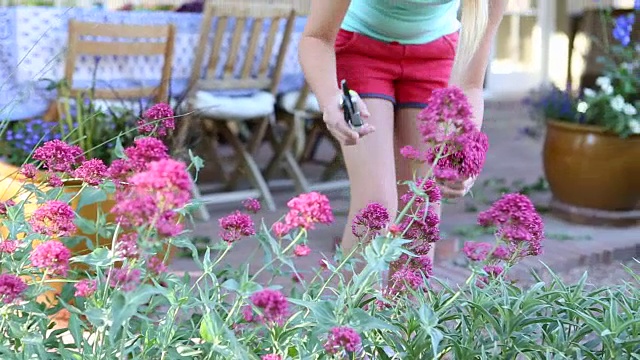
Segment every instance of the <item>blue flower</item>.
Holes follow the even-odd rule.
[[[620,42],[620,44],[624,46],[628,46],[631,40],[630,36],[632,31],[635,20],[635,14],[631,13],[629,14],[620,16],[616,18],[615,25],[614,29],[612,34],[615,39]]]

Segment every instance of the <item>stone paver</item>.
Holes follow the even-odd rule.
[[[513,269],[512,276],[516,278],[525,277],[531,267],[541,269],[543,262],[555,271],[565,271],[575,266],[581,265],[625,260],[640,256],[640,232],[638,228],[610,228],[571,224],[544,214],[546,232],[566,239],[546,239],[544,246],[544,254],[536,259],[530,259]],[[490,147],[484,171],[478,180],[478,184],[488,179],[503,178],[508,181],[521,180],[531,184],[542,176],[541,142],[523,136],[521,130],[529,121],[519,103],[488,103],[485,118],[485,129],[490,139]],[[331,226],[320,226],[310,234],[309,244],[313,251],[312,255],[297,262],[302,272],[316,266],[323,255],[332,256],[335,237],[340,236],[346,223],[346,213],[348,206],[348,191],[327,192],[336,214],[336,222]],[[461,200],[444,206],[441,229],[447,242],[462,241],[455,234],[456,229],[474,225],[477,214],[465,211],[465,201]],[[227,263],[239,265],[251,262],[252,269],[262,266],[261,253],[250,261],[248,255],[258,251],[258,244],[251,240],[241,240],[228,255]],[[450,258],[436,257],[435,275],[453,284],[464,282],[469,272]],[[194,234],[217,239],[218,228],[217,219],[240,207],[240,204],[210,206],[212,219],[209,223],[198,223],[194,230]],[[263,216],[266,224],[271,224],[284,214],[286,201],[296,194],[292,191],[274,193],[279,210],[274,213],[264,212],[257,215],[256,220]],[[175,272],[194,271],[194,265],[189,259],[177,259],[171,267]],[[544,193],[533,197],[536,204],[547,204],[550,196]],[[480,204],[477,209],[482,210],[489,206]]]

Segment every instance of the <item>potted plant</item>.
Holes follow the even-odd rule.
[[[622,212],[632,212],[640,203],[640,119],[640,98],[638,94],[640,87],[640,47],[637,41],[633,41],[630,36],[635,17],[634,12],[611,20],[603,10],[603,15],[613,23],[613,42],[603,41],[607,56],[603,58],[604,68],[602,76],[597,79],[595,89],[586,88],[576,97],[569,91],[562,91],[555,87],[544,89],[528,100],[530,104],[543,118],[546,129],[543,151],[544,169],[554,200],[552,207],[586,215],[590,218],[601,216],[614,217],[622,216]]]
[[[33,219],[41,201],[45,195],[63,204],[68,204],[75,214],[74,227],[64,240],[64,244],[74,256],[82,256],[97,248],[113,246],[110,232],[100,230],[99,225],[117,221],[116,216],[112,210],[117,203],[115,196],[119,180],[124,181],[132,171],[143,171],[147,162],[168,158],[169,149],[160,138],[166,136],[174,127],[173,111],[167,104],[156,104],[146,111],[142,117],[136,117],[132,111],[125,109],[99,109],[89,96],[79,95],[72,101],[58,100],[57,121],[35,120],[10,124],[3,135],[4,162],[0,162],[0,208],[22,204],[25,216]],[[62,289],[65,281],[49,283],[54,290],[43,295],[49,304],[55,304],[54,298]],[[7,239],[14,230],[0,223],[0,236]],[[167,253],[169,249],[165,248],[162,253]]]

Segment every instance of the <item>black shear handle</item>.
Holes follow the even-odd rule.
[[[341,83],[343,102],[343,109],[345,121],[350,125],[354,127],[359,127],[363,125],[363,122],[360,115],[357,105],[352,97],[352,93],[347,85],[346,80],[342,80]]]

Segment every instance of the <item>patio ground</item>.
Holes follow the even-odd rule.
[[[557,272],[575,275],[576,270],[594,268],[599,272],[613,271],[620,272],[619,263],[640,257],[640,232],[638,228],[610,228],[571,224],[554,217],[543,211],[550,198],[542,180],[541,141],[529,138],[523,134],[522,129],[531,124],[521,104],[514,102],[488,102],[486,109],[485,124],[484,128],[490,139],[490,148],[484,170],[474,189],[474,195],[444,206],[442,221],[443,240],[437,249],[435,275],[454,284],[464,282],[469,273],[458,250],[465,239],[491,237],[475,227],[477,212],[488,207],[491,199],[496,199],[500,193],[519,190],[526,190],[540,209],[544,218],[547,237],[544,244],[544,254],[538,258],[526,260],[511,272],[512,277],[525,281],[530,280],[529,269],[542,269],[544,263]],[[346,223],[346,212],[348,208],[348,190],[327,192],[336,216],[336,222],[330,226],[320,226],[310,234],[310,245],[313,251],[310,256],[298,259],[298,266],[303,272],[316,266],[323,255],[329,257],[333,255],[334,239],[340,235]],[[218,227],[217,219],[241,207],[239,203],[209,206],[211,221],[198,223],[194,230],[194,235],[208,237],[217,242]],[[238,265],[250,263],[253,267],[262,265],[257,242],[248,239],[238,242],[227,258],[228,263]],[[257,221],[261,216],[268,225],[284,214],[287,200],[296,195],[293,190],[274,193],[279,210],[273,213],[263,211],[256,216]],[[171,266],[172,271],[198,273],[191,259],[178,258]],[[331,151],[324,145],[320,152],[330,157]],[[257,255],[250,259],[249,253]],[[311,174],[318,169],[310,169]]]

